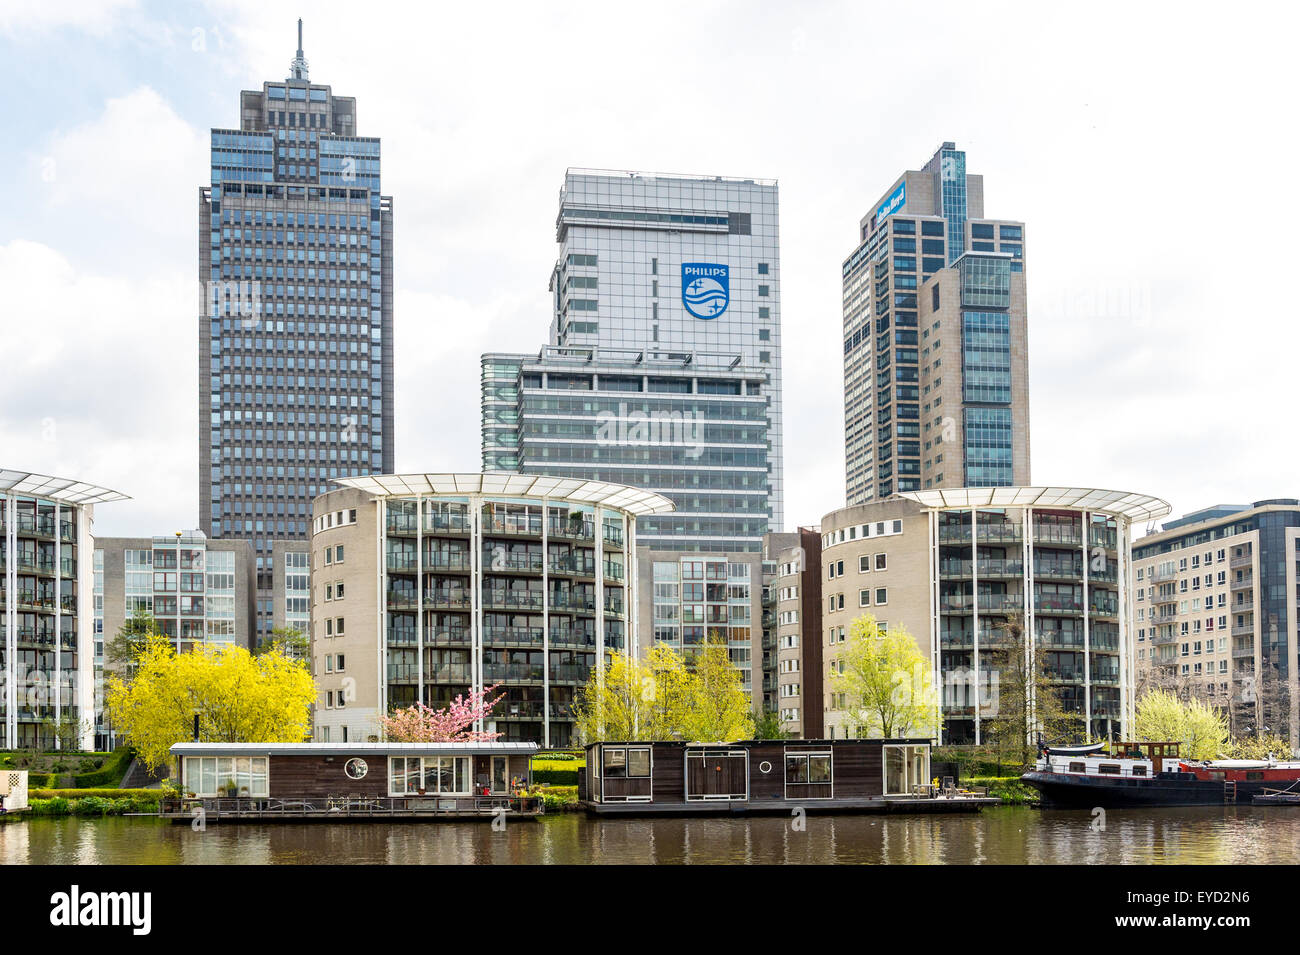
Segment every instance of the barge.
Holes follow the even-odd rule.
[[[1023,774],[1022,781],[1041,792],[1044,806],[1060,808],[1107,808],[1188,805],[1245,804],[1293,786],[1300,780],[1300,763],[1272,760],[1223,760],[1193,761],[1179,758],[1179,743],[1168,742],[1118,743],[1115,753],[1085,752],[1076,747],[1044,747],[1033,771]],[[1265,799],[1262,804],[1287,801]]]
[[[930,778],[930,741],[919,739],[845,740],[752,740],[726,743],[665,741],[600,742],[587,745],[580,800],[588,814],[605,817],[676,815],[689,816],[812,813],[874,812],[937,813],[976,811],[1001,800],[936,782]]]
[[[533,743],[495,741],[466,743],[180,743],[170,748],[179,763],[182,797],[161,802],[159,816],[177,822],[223,822],[314,821],[333,822],[521,818],[535,818],[543,813],[542,798],[524,794],[531,783],[531,757],[539,748]]]

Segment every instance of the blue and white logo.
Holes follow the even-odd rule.
[[[725,312],[729,304],[729,266],[724,264],[702,263],[682,263],[682,302],[688,312],[697,318],[707,321],[716,318]]]

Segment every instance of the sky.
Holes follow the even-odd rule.
[[[0,158],[0,467],[71,477],[119,490],[133,499],[97,508],[96,534],[150,536],[198,526],[198,189],[208,183],[208,129],[238,126],[238,91],[287,76],[301,15],[312,80],[357,99],[359,134],[383,137],[383,183],[395,206],[396,467],[400,471],[479,471],[479,355],[486,351],[536,351],[547,339],[558,192],[568,166],[779,179],[788,525],[811,525],[844,503],[840,263],[854,249],[859,218],[905,169],[918,169],[945,140],[966,150],[968,171],[984,175],[986,215],[1026,222],[1032,483],[1134,490],[1167,499],[1176,515],[1206,506],[1300,495],[1290,399],[1300,333],[1282,266],[1300,201],[1277,170],[1297,148],[1291,42],[1300,14],[1282,5],[1131,4],[742,2],[411,4],[0,0],[0,71],[6,123]]]

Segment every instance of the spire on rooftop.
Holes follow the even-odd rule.
[[[303,20],[298,18],[298,42],[296,55],[291,64],[291,73],[288,79],[305,81],[309,80],[308,71],[308,64],[304,56],[302,38]]]

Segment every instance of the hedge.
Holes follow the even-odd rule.
[[[74,776],[74,786],[79,789],[90,789],[117,786],[125,776],[134,756],[134,751],[128,747],[122,747],[112,753],[98,770]]]

